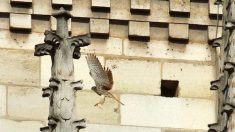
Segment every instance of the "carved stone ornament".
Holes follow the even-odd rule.
[[[234,98],[235,96],[233,90],[234,89],[233,82],[234,84],[233,79],[235,68],[235,44],[235,24],[234,26],[235,20],[235,1],[233,0],[223,0],[223,8],[224,6],[223,15],[223,34],[222,38],[219,38],[215,40],[212,44],[213,47],[220,47],[221,52],[220,55],[220,59],[218,60],[220,65],[220,75],[217,80],[211,82],[211,90],[218,90],[218,115],[217,122],[212,124],[208,124],[209,128],[208,132],[230,132],[230,130],[234,130],[235,129],[234,125],[235,123],[233,118],[235,117],[234,114],[235,105]]]
[[[81,55],[80,52],[80,48],[86,46],[90,45],[90,39],[89,35],[83,35],[70,37],[68,30],[68,20],[73,16],[67,11],[63,9],[65,8],[60,8],[59,12],[52,15],[57,19],[57,31],[55,32],[50,31],[46,30],[44,34],[45,36],[44,43],[35,46],[35,51],[34,55],[37,56],[50,55],[52,63],[51,70],[51,77],[49,81],[50,83],[48,87],[42,89],[43,92],[42,97],[49,97],[50,102],[48,122],[48,126],[41,128],[41,132],[77,132],[81,129],[86,127],[86,119],[78,120],[74,120],[75,92],[78,90],[82,90],[83,87],[82,80],[74,81],[74,70],[73,59],[79,59]]]

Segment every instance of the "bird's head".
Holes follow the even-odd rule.
[[[96,88],[96,86],[93,86],[93,87],[91,88],[94,92]]]

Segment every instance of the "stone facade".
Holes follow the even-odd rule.
[[[210,81],[215,80],[217,75],[217,51],[208,44],[213,39],[221,36],[221,27],[217,36],[215,31],[217,22],[215,18],[217,7],[213,5],[214,0],[209,0],[204,2],[184,0],[105,0],[101,2],[97,0],[1,0],[0,9],[0,123],[0,131],[9,132],[39,132],[39,128],[47,125],[47,120],[49,103],[48,99],[41,97],[43,87],[47,87],[49,83],[51,62],[50,57],[44,56],[39,58],[33,55],[35,44],[43,43],[45,30],[55,30],[56,21],[50,15],[61,6],[65,6],[74,16],[69,23],[69,32],[73,35],[79,35],[91,33],[91,45],[81,49],[82,53],[81,59],[75,61],[75,80],[83,79],[84,83],[84,90],[76,93],[76,115],[79,119],[85,117],[88,121],[87,128],[80,131],[84,132],[129,132],[207,132],[209,123],[215,123],[217,119],[217,93],[210,90]],[[111,92],[123,102],[124,106],[118,105],[113,99],[107,99],[102,109],[93,106],[99,100],[99,96],[89,89],[95,84],[89,74],[85,58],[86,53],[95,53],[103,65],[110,68],[113,72],[114,86]],[[161,96],[161,80],[174,80],[179,81],[178,88],[178,96],[171,98]],[[221,8],[219,13],[223,14]]]

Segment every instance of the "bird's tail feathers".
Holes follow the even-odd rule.
[[[112,95],[110,92],[108,97],[112,98],[122,105],[124,105],[122,102],[113,95]]]

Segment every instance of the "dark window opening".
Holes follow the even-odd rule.
[[[177,80],[161,80],[161,96],[168,97],[177,97],[178,95],[178,85],[179,81]]]

